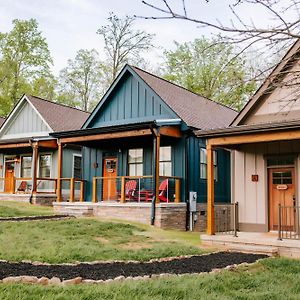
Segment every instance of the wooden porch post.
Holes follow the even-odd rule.
[[[125,178],[123,175],[121,178],[121,202],[124,203],[126,202],[126,198],[125,187]]]
[[[208,143],[206,148],[207,152],[207,234],[210,235],[214,235],[215,233],[214,211],[214,170],[213,151],[213,147]]]
[[[37,182],[38,160],[38,143],[34,143],[32,147],[33,147],[33,163],[32,180],[32,193],[36,193],[37,191]]]
[[[62,200],[62,180],[61,182],[62,174],[62,169],[63,151],[63,145],[59,140],[58,143],[58,161],[57,178],[57,202],[61,202]]]
[[[156,135],[155,152],[155,179],[154,177],[155,183],[155,197],[156,203],[158,203],[160,202],[159,195],[159,178],[160,170],[159,166],[160,154],[160,139],[161,137],[159,132],[157,132]]]

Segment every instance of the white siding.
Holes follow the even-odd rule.
[[[234,176],[234,193],[235,197],[234,201],[239,201],[239,223],[256,224],[266,224],[267,220],[266,219],[266,175],[264,159],[262,154],[258,153],[235,151],[234,153],[235,157]],[[252,182],[251,175],[258,175],[259,178],[258,182]]]

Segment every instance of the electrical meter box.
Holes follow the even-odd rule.
[[[196,212],[197,210],[197,192],[191,191],[189,193],[189,204],[190,212]]]

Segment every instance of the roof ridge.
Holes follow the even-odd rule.
[[[68,105],[56,102],[46,99],[42,98],[38,96],[28,94],[27,96],[33,97],[39,100],[40,100],[53,104],[64,107],[76,110],[83,113],[90,114],[90,112],[85,111],[81,109]]]
[[[192,91],[176,83],[170,81],[164,78],[149,72],[138,67],[131,65],[129,66],[133,68],[133,69],[137,69],[147,74],[156,78],[164,81],[175,86],[184,90],[199,97],[201,97],[211,102],[212,102],[217,105],[223,106],[223,107],[231,110],[235,112],[239,112],[238,111],[226,105],[215,101],[209,98],[198,93]]]

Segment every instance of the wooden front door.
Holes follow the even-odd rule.
[[[110,158],[105,158],[103,161],[103,178],[104,176],[103,183],[102,194],[103,198],[101,198],[105,201],[106,200],[117,200],[117,182],[116,178],[117,174],[117,158],[115,157],[108,157]]]
[[[295,206],[295,175],[294,168],[275,168],[269,169],[268,173],[269,181],[269,230],[278,230],[279,209],[278,208],[279,205],[290,208],[284,208],[282,216],[282,221],[283,229],[288,230],[294,230],[295,224],[295,210],[291,207]]]
[[[15,192],[14,179],[14,174],[15,176],[14,170],[14,166],[15,162],[12,160],[10,161],[6,161],[5,164],[5,185],[4,192],[7,193],[13,193]]]

